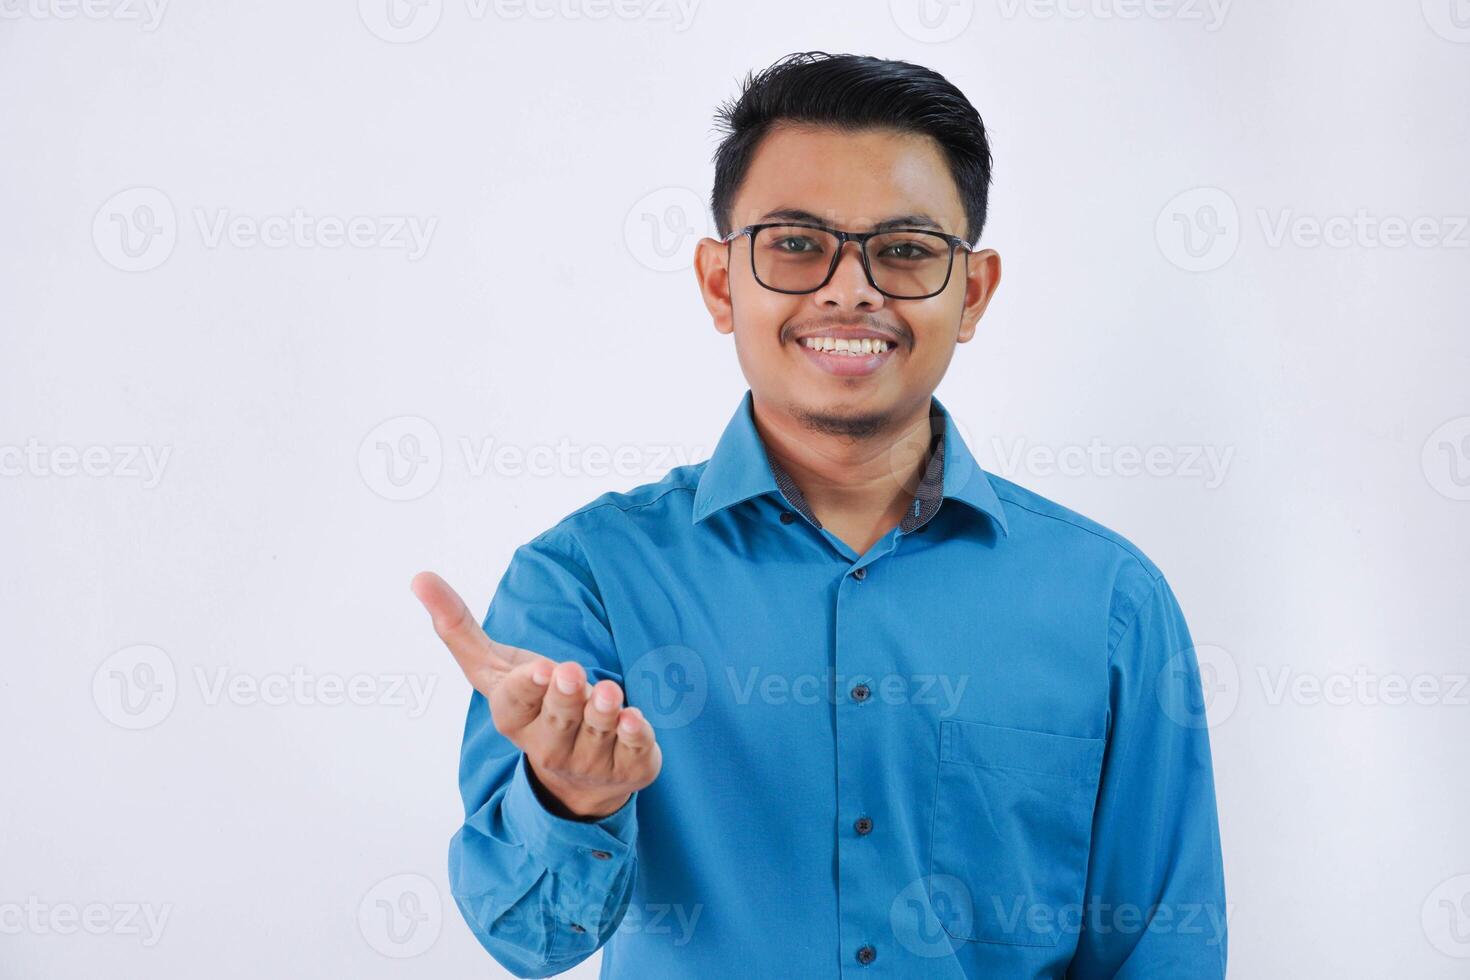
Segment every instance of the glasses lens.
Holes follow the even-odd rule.
[[[949,242],[940,236],[921,231],[897,231],[873,237],[867,244],[872,274],[879,289],[894,298],[918,298],[936,293],[945,285],[951,251]],[[758,280],[768,288],[792,292],[808,292],[818,288],[826,276],[839,242],[835,235],[818,229],[795,225],[778,225],[761,229],[753,240],[755,273]]]
[[[938,292],[945,284],[950,264],[951,246],[947,240],[937,235],[920,231],[899,231],[876,236],[868,241],[867,246],[873,278],[880,290],[894,297],[923,297]]]
[[[809,291],[818,288],[825,277],[839,242],[834,235],[817,229],[793,225],[778,225],[761,229],[754,237],[754,265],[757,279],[768,288],[797,292]]]

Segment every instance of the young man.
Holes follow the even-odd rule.
[[[467,819],[450,844],[450,884],[463,915],[486,950],[518,977],[547,977],[572,967],[604,944],[603,978],[803,977],[1216,978],[1225,975],[1225,899],[1210,756],[1195,655],[1178,603],[1157,567],[1123,536],[980,468],[934,392],[958,344],[970,340],[1001,276],[998,253],[976,248],[985,217],[991,157],[981,119],[963,95],[936,72],[903,62],[816,53],[792,56],[747,80],[740,98],[724,108],[712,204],[722,238],[698,243],[695,274],[717,330],[731,335],[749,388],[710,459],[624,493],[605,493],[515,551],[481,627],[442,579],[423,572],[412,585],[473,686],[459,775]]]

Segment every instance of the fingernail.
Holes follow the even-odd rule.
[[[598,691],[594,696],[595,705],[598,710],[605,711],[611,710],[617,705],[617,701],[611,695],[604,691]]]
[[[540,668],[533,670],[532,677],[533,682],[540,686],[546,686],[549,682],[552,672],[552,667],[543,664]]]
[[[618,727],[621,732],[625,734],[631,735],[636,733],[637,727],[634,723],[631,718],[624,718],[619,723]]]
[[[564,694],[570,694],[575,693],[578,689],[578,684],[574,679],[570,679],[563,675],[558,674],[556,678],[556,687]]]

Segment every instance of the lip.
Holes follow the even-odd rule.
[[[841,354],[816,350],[806,346],[800,339],[793,341],[810,362],[825,372],[840,376],[860,376],[872,374],[879,370],[896,354],[898,347],[891,339],[883,335],[870,332],[834,331],[820,336],[847,337],[867,337],[888,340],[890,345],[886,352],[863,355]]]

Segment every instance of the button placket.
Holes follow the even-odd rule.
[[[863,767],[872,755],[877,734],[871,717],[848,716],[839,708],[836,721],[838,728],[838,812],[844,814],[850,831],[838,831],[839,890],[843,896],[863,895],[883,873],[882,861],[874,848],[881,846],[869,837],[874,828],[874,820],[863,812],[869,794],[864,788]],[[850,558],[850,564],[837,588],[836,607],[837,630],[832,664],[848,685],[845,706],[850,710],[875,704],[875,681],[862,671],[880,654],[871,647],[868,610],[871,604],[860,598],[857,590],[877,587],[866,583],[869,565],[893,552],[897,543],[896,534],[874,552]],[[873,934],[874,923],[858,906],[843,900],[850,913],[843,916],[840,939],[858,966],[866,967],[878,957],[875,944],[864,940]]]

